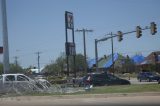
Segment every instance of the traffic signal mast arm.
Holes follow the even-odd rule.
[[[105,37],[104,38],[97,40],[99,39],[95,40],[98,42],[97,43],[102,41],[106,41],[107,40],[118,36],[118,34],[108,33],[110,34],[106,34],[105,36],[109,35],[111,36]],[[135,31],[137,30],[133,31],[122,33],[122,35],[126,35],[129,34],[137,32]],[[151,28],[147,26],[146,27],[141,29],[142,30],[146,30]]]
[[[156,35],[154,34],[157,33],[157,27],[155,23],[153,21],[151,24],[150,22],[150,26],[151,27],[147,26],[144,28],[142,28],[139,26],[136,27],[136,30],[128,32],[123,33],[120,31],[117,32],[117,34],[113,34],[112,32],[108,34],[104,35],[108,37],[105,37],[101,39],[95,39],[95,52],[96,66],[96,70],[98,73],[98,49],[97,51],[98,47],[97,49],[98,42],[105,41],[109,39],[111,39],[112,43],[112,63],[113,61],[113,39],[114,37],[118,37],[118,41],[122,41],[123,39],[123,35],[127,35],[133,33],[137,32],[136,33],[137,38],[140,38],[142,35],[142,30],[145,30],[150,29],[152,35]],[[114,65],[113,63],[113,67],[114,69]],[[108,36],[109,34],[111,36]]]

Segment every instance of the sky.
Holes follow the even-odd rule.
[[[140,38],[136,38],[136,34],[134,33],[123,36],[123,40],[119,43],[116,37],[113,39],[114,43],[114,52],[132,56],[136,54],[142,54],[146,56],[153,51],[157,51],[160,50],[160,32],[159,28],[160,24],[160,0],[6,0],[7,10],[7,19],[8,31],[9,49],[10,63],[14,63],[15,59],[14,57],[17,56],[18,58],[18,62],[22,67],[26,68],[30,66],[37,66],[37,56],[36,52],[40,52],[40,66],[42,67],[55,61],[58,56],[63,52],[65,52],[65,19],[64,15],[66,11],[72,12],[74,17],[74,29],[91,29],[94,31],[86,33],[86,50],[88,58],[95,58],[95,39],[100,39],[104,37],[109,33],[117,34],[117,31],[127,32],[134,31],[137,25],[142,27],[140,28],[145,28],[146,26],[150,26],[151,21],[157,23],[157,32],[155,35],[151,35],[149,29],[142,32],[142,36]],[[111,54],[111,42],[112,41],[108,40],[103,42],[98,43],[98,53],[100,57]],[[83,53],[83,36],[81,32],[74,32],[75,37],[76,49],[76,53]],[[2,19],[0,19],[0,45],[3,45],[2,41]],[[71,34],[69,30],[69,41],[71,41]],[[0,62],[3,56],[1,53],[0,58]]]

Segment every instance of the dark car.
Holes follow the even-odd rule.
[[[83,78],[81,85],[85,86],[85,85],[89,84],[88,83],[87,79],[90,75],[91,79],[90,84],[96,86],[111,85],[129,85],[130,83],[130,81],[123,79],[117,77],[111,74],[103,73],[92,73],[90,74],[89,74],[84,77]]]
[[[159,81],[160,80],[160,76],[155,73],[151,72],[140,72],[137,77],[137,78],[140,82],[143,81],[149,81],[147,82],[155,81]]]

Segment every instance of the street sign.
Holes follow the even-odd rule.
[[[0,54],[4,53],[3,52],[3,47],[0,47]]]
[[[73,13],[69,12],[66,11],[65,14],[65,20],[66,28],[69,29],[73,29],[74,28],[73,21]]]
[[[68,56],[72,56],[76,55],[75,44],[76,43],[68,42],[64,45],[66,45],[66,55]]]

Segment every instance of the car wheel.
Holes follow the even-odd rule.
[[[139,83],[140,82],[143,80],[139,79]]]
[[[151,82],[152,81],[149,77],[147,80],[147,82]]]

